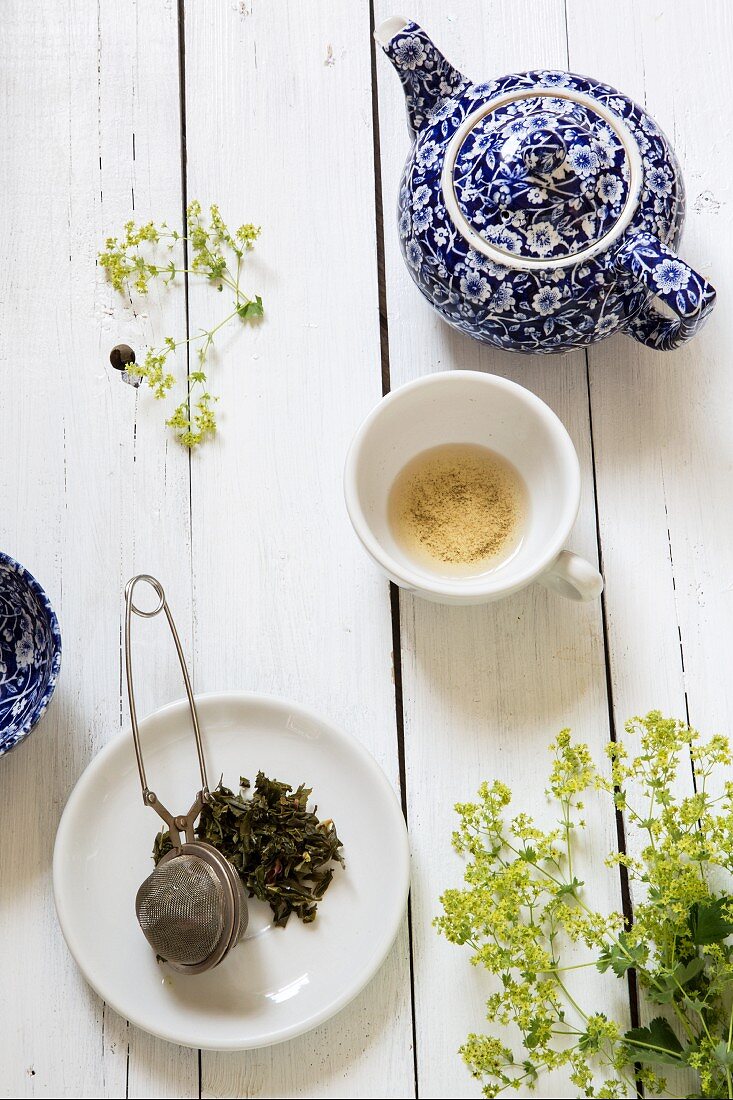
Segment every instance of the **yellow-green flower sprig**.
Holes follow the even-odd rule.
[[[179,347],[197,344],[197,369],[186,374],[186,394],[166,422],[184,446],[192,449],[216,432],[215,404],[218,399],[209,392],[204,367],[217,332],[235,318],[248,322],[263,315],[262,298],[258,295],[249,298],[243,291],[240,283],[244,258],[260,235],[260,228],[244,223],[232,233],[224,223],[217,204],[210,205],[208,223],[203,217],[200,203],[194,200],[187,207],[187,233],[183,235],[163,222],[159,227],[151,222],[138,225],[128,220],[120,237],[109,237],[98,258],[114,289],[124,294],[147,295],[151,281],[158,279],[168,286],[179,276],[203,276],[220,291],[227,289],[233,294],[233,309],[216,325],[195,335],[176,340],[167,335],[161,347],[148,349],[143,361],[127,367],[128,374],[150,387],[156,399],[164,399],[177,381],[167,364]],[[186,245],[189,252],[189,268],[183,262]]]
[[[459,821],[452,843],[467,858],[463,888],[447,890],[441,898],[443,912],[434,923],[450,942],[469,947],[473,964],[484,967],[498,982],[487,1003],[487,1019],[500,1027],[502,1036],[470,1034],[460,1053],[488,1097],[534,1085],[544,1072],[564,1067],[580,1097],[636,1096],[639,1083],[647,1095],[670,1095],[664,1075],[672,1066],[696,1072],[700,1097],[733,1097],[733,787],[732,783],[716,776],[732,762],[728,739],[717,736],[705,743],[686,724],[651,713],[626,724],[626,742],[609,743],[610,777],[596,770],[587,747],[564,730],[556,737],[547,794],[559,807],[558,827],[543,831],[526,812],[510,813],[511,791],[499,781],[481,784],[477,801],[456,805]],[[583,794],[593,788],[604,790],[626,816],[627,830],[641,833],[636,859],[617,852],[609,855],[608,866],[624,864],[639,899],[631,926],[619,914],[603,915],[589,907],[573,870],[573,837],[583,826]],[[621,979],[634,970],[639,990],[661,1013],[646,1027],[627,1030],[601,1012],[580,1006],[565,985],[565,973],[585,966],[613,972]],[[680,796],[678,780],[693,764],[694,792]],[[513,1050],[507,1039],[509,1025],[521,1038],[521,1051]],[[572,965],[563,965],[563,949],[578,943]],[[577,950],[586,951],[585,961],[576,962]]]

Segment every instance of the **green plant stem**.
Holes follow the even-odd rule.
[[[691,1023],[686,1014],[674,1001],[672,1006],[676,1016],[678,1018],[684,1029],[690,1042],[697,1042],[697,1035],[694,1030]]]
[[[556,982],[559,987],[568,1001],[576,1010],[583,1020],[588,1021],[588,1015],[583,1011],[569,992],[561,979],[556,977]]]
[[[595,961],[591,960],[590,961],[583,963],[560,967],[544,968],[542,969],[542,973],[559,973],[592,967],[595,967]]]

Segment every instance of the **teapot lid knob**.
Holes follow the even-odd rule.
[[[567,158],[567,147],[563,138],[557,130],[550,128],[540,128],[528,134],[526,142],[522,149],[522,156],[528,172],[544,176],[551,176]]]

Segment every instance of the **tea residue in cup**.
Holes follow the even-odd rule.
[[[495,570],[515,554],[520,547],[527,516],[527,491],[520,474],[510,462],[490,449],[476,444],[459,443],[438,446],[417,454],[397,476],[391,489],[388,504],[389,520],[395,539],[405,553],[421,566],[443,574],[474,576]]]

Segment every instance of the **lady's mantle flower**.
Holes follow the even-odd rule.
[[[656,268],[653,274],[655,283],[662,293],[676,292],[686,287],[689,281],[690,271],[679,261],[667,258]]]
[[[497,1078],[503,1087],[511,1081],[504,1071],[507,1065],[511,1065],[513,1060],[512,1051],[497,1038],[490,1036],[483,1036],[473,1033],[467,1037],[466,1042],[460,1047],[460,1053],[473,1075],[479,1078]],[[497,1095],[500,1090],[497,1086],[496,1091],[485,1091],[486,1096]]]
[[[555,312],[561,303],[561,293],[557,287],[544,286],[533,296],[533,307],[541,316],[545,316]]]
[[[400,67],[412,70],[423,65],[425,58],[425,47],[418,37],[414,36],[406,36],[399,41],[394,48],[394,57],[396,62]]]
[[[449,889],[440,897],[444,912],[433,922],[449,942],[470,947],[472,963],[487,970],[496,983],[486,1005],[486,1016],[502,1036],[470,1034],[460,1052],[490,1099],[538,1081],[538,1074],[563,1068],[580,1095],[619,1098],[629,1094],[629,1080],[641,1079],[648,1095],[661,1095],[666,1088],[648,1049],[697,1072],[694,1096],[727,1096],[730,1003],[726,995],[731,979],[730,939],[733,928],[733,902],[730,897],[731,839],[733,832],[733,782],[725,781],[732,755],[726,738],[718,736],[705,743],[683,723],[653,713],[627,723],[625,740],[608,744],[610,771],[595,768],[587,745],[573,741],[568,730],[561,731],[550,748],[554,756],[547,792],[560,806],[556,826],[545,832],[526,812],[510,812],[511,792],[499,782],[481,784],[476,802],[457,804],[458,823],[453,839],[455,850],[466,857],[463,889]],[[583,826],[583,801],[592,790],[607,792],[638,834],[636,858],[615,850],[607,865],[624,867],[638,891],[632,928],[621,915],[593,910],[573,869],[572,853]],[[632,968],[652,1001],[664,1004],[682,1026],[683,1036],[678,1040],[664,1018],[652,1020],[647,1029],[625,1033],[626,1026],[582,1005],[582,981],[576,983],[580,1006],[566,993],[564,971],[594,966],[602,973],[612,970],[622,980]],[[691,762],[695,778],[691,794],[677,793]],[[719,780],[713,776],[714,795],[704,784],[716,769],[725,769]],[[578,963],[584,945],[591,954]]]

